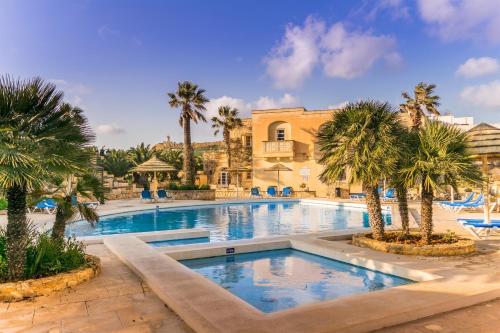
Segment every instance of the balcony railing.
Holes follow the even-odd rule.
[[[274,157],[293,157],[294,153],[294,140],[286,140],[282,141],[263,141],[263,152],[265,156]]]

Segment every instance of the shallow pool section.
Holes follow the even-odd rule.
[[[216,283],[261,311],[268,313],[287,309],[303,305],[355,294],[368,292],[413,283],[413,281],[395,276],[382,273],[323,257],[291,249],[276,250],[198,259],[184,260],[181,263]]]
[[[102,217],[95,228],[85,221],[78,221],[67,226],[66,231],[67,236],[91,236],[167,230],[194,229],[206,230],[210,232],[210,242],[244,239],[301,233],[306,233],[364,227],[368,227],[368,215],[366,209],[341,205],[323,204],[295,201],[274,201],[272,202],[256,202],[240,204],[220,204],[148,210],[107,216]],[[384,211],[384,219],[387,224],[391,223],[390,213]]]
[[[156,247],[175,246],[180,245],[201,244],[205,243],[209,243],[210,241],[209,237],[198,237],[194,238],[176,239],[168,240],[156,241],[148,242],[151,246]]]

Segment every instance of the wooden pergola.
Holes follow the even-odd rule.
[[[469,151],[472,154],[473,158],[480,160],[482,163],[482,171],[485,178],[484,191],[484,219],[485,223],[490,223],[489,192],[489,171],[488,160],[491,159],[500,158],[500,129],[494,126],[485,123],[481,123],[467,131]]]
[[[156,176],[157,172],[170,172],[177,171],[176,168],[167,163],[160,160],[154,155],[152,158],[145,162],[131,169],[132,172],[145,173],[153,173],[153,178],[151,188],[154,191],[156,191],[158,187],[158,182]]]

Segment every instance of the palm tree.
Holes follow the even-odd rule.
[[[323,155],[320,162],[326,166],[320,177],[323,182],[331,183],[339,179],[348,168],[349,170],[349,182],[362,182],[367,195],[367,204],[370,226],[372,230],[373,237],[378,240],[384,240],[384,227],[378,191],[378,183],[381,178],[393,174],[396,166],[396,162],[399,151],[396,133],[400,126],[396,114],[391,106],[387,103],[371,101],[363,101],[355,103],[351,103],[341,110],[333,114],[333,119],[321,127],[318,134],[320,148]]]
[[[157,157],[161,160],[171,165],[177,170],[181,170],[183,166],[183,154],[181,150],[177,149],[165,149],[157,153]]]
[[[6,251],[8,270],[8,279],[17,280],[23,278],[28,240],[28,222],[26,216],[26,197],[29,191],[35,188],[42,188],[48,180],[59,175],[82,171],[82,154],[86,154],[83,149],[92,141],[93,135],[82,110],[63,103],[63,93],[56,90],[56,86],[39,78],[24,80],[16,80],[8,76],[1,76],[0,82],[0,188],[6,193],[8,204],[8,220],[6,234]]]
[[[71,221],[77,213],[93,225],[99,220],[99,216],[94,208],[76,200],[77,196],[81,196],[87,198],[94,198],[101,202],[104,201],[106,190],[98,178],[90,174],[85,174],[76,179],[72,175],[67,177],[66,184],[63,184],[60,180],[57,185],[59,189],[64,195],[54,196],[57,201],[57,207],[55,221],[52,230],[52,238],[62,240],[64,237],[67,221]]]
[[[122,177],[126,175],[132,167],[132,163],[130,160],[129,154],[126,151],[118,149],[111,149],[113,150],[108,150],[106,154],[103,158],[101,162],[103,167],[105,171],[111,174],[116,177]]]
[[[402,92],[402,97],[407,101],[399,106],[402,111],[408,113],[412,121],[412,128],[417,129],[421,127],[423,118],[425,119],[426,115],[425,111],[434,115],[440,115],[437,109],[439,105],[440,96],[434,95],[435,84],[428,84],[421,82],[414,88],[414,97],[410,96],[407,92]]]
[[[183,163],[184,181],[186,184],[193,185],[195,181],[195,170],[192,144],[191,143],[191,119],[196,123],[200,120],[204,122],[207,122],[202,112],[206,110],[205,105],[210,100],[204,95],[205,90],[200,88],[194,83],[187,81],[177,83],[179,84],[176,93],[168,93],[169,98],[169,105],[173,108],[180,108],[181,110],[179,121],[180,126],[183,127],[184,135],[184,149],[183,153],[184,159]]]
[[[222,129],[223,139],[226,146],[226,150],[228,162],[228,167],[231,168],[231,144],[230,131],[237,128],[241,127],[243,125],[242,121],[238,116],[238,110],[229,106],[220,106],[218,109],[219,118],[217,117],[212,117],[212,126],[215,130],[213,135],[217,135]]]
[[[466,134],[455,126],[436,121],[429,121],[418,133],[418,142],[416,152],[410,160],[407,167],[402,170],[405,178],[405,185],[410,186],[421,185],[422,189],[421,212],[421,220],[420,227],[422,244],[430,244],[433,229],[432,210],[432,205],[434,196],[434,192],[443,186],[448,185],[456,186],[458,181],[470,182],[476,184],[481,182],[481,174],[478,168],[474,165],[472,160],[466,150]]]
[[[131,147],[128,151],[130,158],[134,165],[138,165],[145,162],[154,156],[154,152],[153,150],[148,143],[148,145],[145,145],[143,141],[141,144],[136,146],[137,147]]]

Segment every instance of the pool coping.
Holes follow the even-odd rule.
[[[169,251],[157,251],[136,237],[123,236],[106,238],[103,243],[128,266],[174,311],[192,328],[198,332],[365,332],[456,309],[500,297],[500,283],[492,277],[482,277],[480,283],[474,275],[456,277],[452,274],[442,271],[439,263],[420,263],[400,261],[398,256],[354,247],[344,242],[336,242],[306,235],[238,244],[234,246],[236,253],[252,252],[259,248],[265,250],[291,247],[306,252],[316,254],[368,268],[422,282],[311,304],[268,314],[261,312],[228,291],[179,263],[173,258],[185,258],[193,255],[193,251],[190,247]],[[212,246],[214,253],[200,247],[198,257],[205,250],[205,257],[222,250],[223,246]]]

